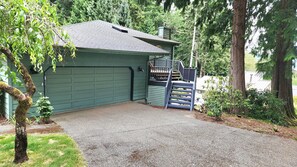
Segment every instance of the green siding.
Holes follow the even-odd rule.
[[[7,118],[9,118],[11,105],[10,100],[10,95],[6,93],[2,93],[0,98],[1,98],[0,104],[1,110],[1,112],[5,114],[4,116]],[[0,76],[1,80],[7,83],[9,83],[9,79],[10,80],[5,74],[6,68],[7,70],[8,63],[5,61],[1,62],[2,66],[1,65]]]
[[[111,104],[115,103],[128,101],[130,100],[131,78],[131,71],[126,67],[122,68],[112,67],[106,67],[102,68],[96,67],[86,68],[82,67],[72,68],[68,68],[58,67],[55,73],[51,71],[47,72],[46,85],[46,96],[50,97],[50,99],[55,109],[55,112],[62,112],[66,111],[92,107],[105,104]]]
[[[165,87],[163,86],[157,86],[149,85],[148,88],[148,96],[147,100],[150,105],[157,106],[164,106],[165,98]]]
[[[63,62],[57,65],[56,73],[53,73],[51,68],[46,72],[47,78],[46,89],[52,90],[46,94],[54,105],[56,112],[61,112],[70,108],[84,108],[87,106],[91,107],[103,104],[109,104],[111,103],[127,101],[128,97],[130,100],[130,89],[121,89],[110,91],[113,84],[107,84],[113,81],[113,76],[109,75],[110,70],[107,69],[98,71],[93,71],[96,78],[88,77],[85,75],[93,72],[88,68],[82,70],[81,68],[72,70],[70,75],[70,71],[62,67],[69,66],[74,67],[74,66],[78,67],[119,67],[117,66],[125,67],[128,71],[128,67],[131,67],[134,71],[134,79],[133,100],[145,99],[147,93],[146,89],[147,85],[147,62],[149,56],[141,55],[126,55],[102,53],[95,53],[86,50],[84,51],[78,51],[74,59],[66,56]],[[131,82],[126,82],[130,79],[123,80],[127,78],[127,74],[122,70],[118,70],[115,68],[115,78],[120,79],[122,82],[116,81],[114,82],[115,88],[127,86]],[[31,74],[37,89],[36,93],[33,98],[33,102],[35,103],[39,96],[38,92],[43,93],[43,88],[42,84],[43,80],[43,74]],[[8,111],[12,114],[17,106],[17,102],[10,97],[6,100],[11,102],[7,102],[7,106],[12,105]],[[36,108],[33,106],[29,112],[29,116],[35,115]],[[138,72],[137,67],[139,66],[143,68],[145,72]],[[22,86],[13,85],[24,91],[25,91]],[[90,96],[92,94],[97,97],[94,101]],[[70,83],[74,85],[74,88],[67,86]],[[50,65],[45,63],[44,70]],[[72,93],[70,94],[71,89],[77,89]],[[29,68],[29,60],[25,63]],[[76,76],[70,78],[72,75]],[[91,83],[97,83],[95,84],[89,84]]]
[[[120,66],[124,66],[133,68],[134,72],[134,81],[133,100],[144,99],[145,99],[146,95],[147,73],[147,65],[148,57],[150,56],[138,55],[122,55],[112,54],[94,53],[85,51],[85,52],[80,51],[79,53],[78,51],[76,58],[72,59],[68,57],[65,62],[60,65],[69,66],[109,66],[113,67]],[[137,70],[138,66],[142,67],[144,70],[144,72],[140,72]]]

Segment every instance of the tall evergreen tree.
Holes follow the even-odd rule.
[[[257,27],[261,29],[260,34],[258,46],[252,51],[257,55],[262,58],[258,64],[258,70],[265,72],[267,76],[270,76],[272,80],[271,85],[271,90],[275,92],[277,97],[285,101],[285,109],[286,115],[290,118],[296,118],[293,104],[292,83],[292,70],[293,60],[296,58],[297,54],[296,44],[297,40],[297,12],[296,14],[297,6],[297,2],[294,0],[280,0],[274,1],[271,0],[263,2],[254,2],[252,7],[254,11],[254,16],[258,18]],[[256,7],[260,5],[262,7]]]
[[[231,84],[233,88],[234,89],[239,90],[245,97],[245,71],[244,66],[245,44],[245,27],[246,11],[247,0],[234,0],[233,3],[233,12],[232,33],[232,37],[231,58],[231,67],[230,74]]]

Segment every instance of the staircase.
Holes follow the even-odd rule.
[[[173,82],[172,85],[169,96],[168,97],[168,103],[166,104],[166,108],[177,108],[182,109],[193,110],[194,105],[195,93],[194,83],[184,82]]]
[[[166,83],[165,90],[165,102],[164,104],[165,108],[173,108],[186,109],[192,111],[194,108],[194,103],[196,87],[196,70],[191,68],[184,68],[182,61],[163,60],[154,59],[149,62],[149,75],[151,80],[156,80],[152,82],[157,82]]]

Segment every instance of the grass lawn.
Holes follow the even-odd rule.
[[[12,163],[14,156],[14,135],[4,135],[0,136],[0,166],[11,167],[11,166],[34,167],[49,166],[58,167],[67,166],[76,167],[80,167],[87,166],[75,142],[68,136],[64,134],[28,134],[28,152],[29,160],[21,165],[16,165]]]

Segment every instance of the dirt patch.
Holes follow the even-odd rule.
[[[137,161],[142,160],[140,159],[144,156],[141,155],[139,150],[134,150],[136,151],[133,151],[129,157],[129,160],[132,161]]]
[[[258,120],[252,119],[251,118],[239,117],[235,115],[232,115],[224,113],[222,116],[222,120],[220,121],[216,121],[214,117],[207,116],[206,114],[198,112],[194,113],[196,119],[197,119],[210,122],[214,122],[220,124],[224,124],[229,126],[248,130],[257,132],[262,133],[280,136],[280,137],[289,138],[297,140],[297,127],[285,127],[276,125]]]
[[[27,125],[27,133],[38,133],[42,134],[51,133],[57,133],[62,132],[64,131],[62,127],[54,122],[53,122],[49,124],[35,125]],[[13,128],[7,131],[1,132],[0,133],[1,134],[11,134],[15,133],[15,129]]]
[[[134,150],[128,158],[130,162],[144,161],[142,162],[147,163],[149,162],[146,162],[145,157],[147,157],[152,154],[152,153],[156,151],[156,149],[149,149],[147,150],[141,150],[143,151],[138,150]],[[147,165],[150,166],[152,165]]]

